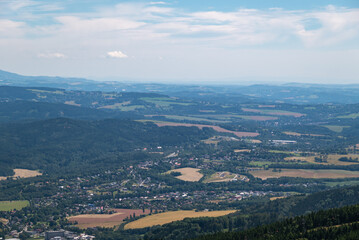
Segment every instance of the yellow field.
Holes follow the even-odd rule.
[[[357,158],[359,159],[359,154],[348,154],[344,155],[334,154],[330,154],[329,153],[328,158],[326,163],[315,162],[315,157],[319,157],[318,156],[300,157],[288,157],[284,159],[287,160],[299,160],[304,161],[315,164],[330,165],[330,164],[337,165],[348,165],[359,164],[359,162],[346,162],[338,161],[339,158],[344,157],[350,157],[354,159]]]
[[[234,152],[236,153],[240,153],[244,152],[248,153],[252,151],[249,149],[235,149]]]
[[[149,227],[157,225],[161,225],[172,222],[177,221],[183,220],[185,218],[209,217],[217,217],[227,215],[231,213],[236,212],[236,210],[217,211],[201,212],[196,212],[192,210],[193,211],[171,211],[157,214],[148,216],[145,217],[129,223],[125,225],[124,229],[133,229]]]
[[[311,178],[317,179],[324,178],[328,178],[332,179],[339,178],[359,178],[359,171],[334,170],[330,169],[312,170],[314,169],[281,169],[281,172],[273,172],[272,170],[268,170],[250,171],[251,174],[255,177],[260,178],[263,180],[270,178],[290,177]]]
[[[195,168],[191,168],[187,167],[189,168],[184,168],[176,169],[169,171],[166,173],[174,172],[178,172],[182,174],[182,175],[175,177],[177,178],[184,181],[188,181],[195,182],[200,180],[203,176],[203,174],[199,173],[200,169]]]
[[[43,174],[39,172],[39,171],[23,169],[14,169],[15,174],[11,177],[15,178],[19,177],[22,178],[26,178],[38,176],[42,175]],[[6,180],[7,177],[0,177],[0,180]]]
[[[307,136],[322,137],[326,135],[316,134],[303,134],[295,132],[282,132],[285,134],[291,136]]]
[[[282,196],[278,197],[272,197],[271,196],[270,201],[274,201],[274,200],[286,198],[285,196]]]

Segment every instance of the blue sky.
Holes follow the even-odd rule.
[[[220,1],[208,0],[148,1],[78,0],[0,0],[0,69],[27,75],[40,75],[85,77],[100,80],[136,81],[141,82],[225,83],[262,82],[274,83],[285,82],[341,83],[359,83],[359,0],[329,0],[282,0],[272,1],[266,0]]]

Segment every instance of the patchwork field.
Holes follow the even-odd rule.
[[[281,169],[280,173],[279,171],[273,172],[271,169],[269,170],[250,171],[251,174],[255,177],[260,178],[263,180],[270,178],[290,177],[309,178],[319,179],[322,178],[328,178],[332,179],[339,178],[359,178],[359,171],[334,170],[323,169],[319,170],[309,169]]]
[[[285,160],[299,160],[309,162],[307,163],[326,165],[340,165],[344,166],[348,165],[359,164],[359,162],[346,162],[340,161],[337,159],[344,157],[356,159],[357,157],[359,160],[359,154],[348,154],[344,155],[334,154],[329,154],[327,160],[327,162],[315,162],[315,157],[319,157],[317,156],[301,157],[297,156],[289,157],[285,158]]]
[[[207,212],[185,211],[170,211],[148,216],[145,217],[129,223],[125,225],[124,229],[135,229],[149,227],[157,225],[161,225],[172,222],[177,221],[183,220],[185,218],[209,217],[217,217],[227,215],[236,211],[237,210],[227,210],[225,211],[211,211]]]
[[[83,229],[93,227],[109,227],[109,228],[122,224],[124,219],[127,217],[129,217],[134,214],[137,216],[150,214],[150,212],[147,208],[144,213],[142,209],[112,209],[117,212],[116,213],[110,214],[85,214],[69,217],[68,220],[73,223],[75,222],[79,223],[76,226]]]
[[[241,180],[243,179],[245,181],[249,181],[249,180],[246,176],[242,175],[240,175],[228,172],[217,172],[213,174],[208,178],[203,181],[205,183],[221,182],[225,182]]]
[[[156,125],[160,127],[169,126],[174,126],[197,127],[200,129],[206,128],[211,128],[216,131],[219,132],[231,133],[237,136],[238,137],[255,137],[259,135],[259,133],[251,132],[245,132],[231,131],[218,126],[209,125],[195,124],[182,123],[166,122],[155,122]]]
[[[236,118],[249,120],[262,121],[277,120],[278,118],[279,117],[271,116],[252,115],[246,115],[228,114],[206,114],[204,115],[192,115],[195,117],[208,118],[212,119],[225,120],[235,119]]]
[[[8,211],[15,210],[13,209],[19,210],[25,207],[29,206],[29,201],[25,200],[21,200],[19,201],[0,201],[0,211]]]
[[[42,175],[43,174],[38,171],[34,170],[22,169],[14,169],[15,174],[12,176],[10,177],[16,178],[18,177],[22,178],[26,178],[38,176]],[[0,180],[6,180],[7,177],[0,177]]]
[[[184,181],[188,181],[195,182],[200,180],[203,176],[203,174],[199,172],[201,170],[196,168],[191,168],[187,167],[189,168],[184,168],[176,169],[166,172],[168,173],[173,172],[177,172],[181,173],[181,175],[176,177],[177,178]]]

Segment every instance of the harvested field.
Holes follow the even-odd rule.
[[[38,171],[34,170],[20,169],[14,169],[15,175],[13,177],[27,178],[32,177],[39,176],[43,174]]]
[[[278,197],[272,197],[271,196],[270,201],[274,201],[274,200],[286,198],[285,196],[282,196]]]
[[[65,101],[64,104],[75,106],[81,106],[81,104],[78,104],[74,101]]]
[[[260,109],[242,108],[243,111],[248,112],[258,113],[268,115],[286,116],[301,117],[306,115],[300,113],[287,111],[279,110],[272,110]]]
[[[235,149],[234,152],[237,153],[244,153],[242,152],[248,153],[252,151],[249,149]]]
[[[327,160],[327,162],[315,162],[315,157],[319,157],[318,156],[300,157],[295,157],[297,156],[292,157],[288,157],[284,159],[287,160],[299,160],[309,162],[307,163],[326,165],[339,165],[343,166],[350,165],[359,164],[359,162],[347,162],[339,161],[338,159],[342,157],[352,158],[354,159],[358,158],[359,160],[359,154],[348,154],[344,155],[336,154],[329,154]]]
[[[182,174],[182,175],[175,177],[177,178],[184,181],[188,181],[195,182],[200,180],[203,176],[203,174],[199,173],[200,169],[195,168],[191,168],[187,167],[189,168],[183,168],[171,170],[166,173],[174,172],[178,172]]]
[[[15,174],[12,176],[8,176],[16,179],[17,177],[22,178],[26,178],[38,176],[42,175],[43,174],[38,171],[34,170],[22,169],[14,169]],[[8,178],[6,177],[0,177],[0,180],[5,180]]]
[[[209,217],[217,217],[227,215],[231,213],[236,212],[236,210],[216,211],[198,212],[191,210],[193,211],[170,211],[148,216],[145,217],[129,223],[125,225],[124,229],[135,229],[149,227],[157,225],[161,225],[172,222],[177,221],[183,220],[185,218]]]
[[[117,213],[109,214],[84,214],[70,217],[67,219],[71,222],[75,222],[79,223],[76,226],[83,229],[93,227],[113,227],[122,224],[124,219],[127,217],[129,217],[134,214],[137,216],[150,214],[150,211],[146,209],[144,213],[142,209],[112,209]]]
[[[19,210],[25,207],[29,206],[29,201],[25,200],[20,200],[18,201],[0,201],[0,211],[8,211],[15,210],[13,209]]]
[[[222,128],[218,126],[209,125],[195,124],[180,123],[170,122],[155,122],[156,125],[160,127],[169,126],[174,126],[197,127],[200,129],[207,128],[211,128],[216,131],[219,132],[231,133],[237,136],[238,137],[255,137],[259,135],[259,133],[251,132],[242,132],[232,131]]]
[[[354,171],[323,169],[319,170],[309,169],[281,169],[281,171],[279,172],[273,172],[272,170],[268,170],[250,171],[251,174],[255,177],[261,178],[263,180],[270,178],[290,177],[309,178],[317,179],[326,178],[334,179],[339,178],[359,178],[359,171]]]

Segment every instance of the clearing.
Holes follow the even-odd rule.
[[[188,181],[195,182],[200,180],[203,176],[203,174],[199,172],[200,170],[201,169],[186,167],[188,168],[181,168],[168,171],[167,173],[176,172],[182,173],[181,174],[180,176],[176,176],[176,178],[184,181]]]
[[[269,170],[250,171],[251,174],[255,177],[260,178],[263,180],[270,178],[291,177],[310,178],[318,179],[323,178],[328,178],[332,179],[339,178],[359,178],[359,171],[334,170],[330,169],[322,169],[318,170],[310,169],[281,169],[281,171],[279,171],[273,172],[271,169]]]
[[[227,215],[231,213],[236,212],[236,210],[215,211],[211,211],[197,212],[193,210],[189,210],[187,211],[173,211],[165,212],[148,216],[145,217],[129,223],[125,225],[124,229],[135,229],[149,227],[157,225],[161,225],[172,222],[182,220],[186,218],[210,217],[217,217]]]
[[[120,225],[122,224],[124,219],[128,217],[128,219],[131,215],[135,214],[135,216],[146,215],[150,213],[150,212],[147,208],[144,213],[142,209],[111,209],[117,213],[109,214],[85,214],[73,216],[68,218],[69,221],[73,223],[75,222],[79,223],[76,226],[82,229],[93,227],[107,227],[111,228],[115,226]]]
[[[249,180],[246,176],[242,175],[240,175],[228,172],[217,172],[213,174],[208,178],[203,181],[205,183],[221,182],[225,182],[234,181],[240,180],[248,182]]]
[[[29,206],[29,201],[25,200],[20,200],[18,201],[0,201],[0,211],[10,211],[15,210],[13,209],[19,210],[25,207]]]
[[[207,128],[211,128],[216,131],[219,132],[231,133],[237,136],[238,137],[255,137],[259,135],[259,133],[251,132],[241,132],[228,130],[218,126],[211,125],[193,124],[184,123],[166,122],[161,122],[157,121],[159,122],[154,122],[157,126],[161,127],[168,126],[178,126],[193,127],[197,127],[200,129]]]
[[[34,177],[42,175],[43,174],[38,171],[34,170],[22,169],[14,169],[15,174],[13,176],[9,176],[9,177],[13,177],[15,180],[17,177],[21,178],[25,178]],[[0,180],[5,180],[8,178],[6,177],[0,177]]]

